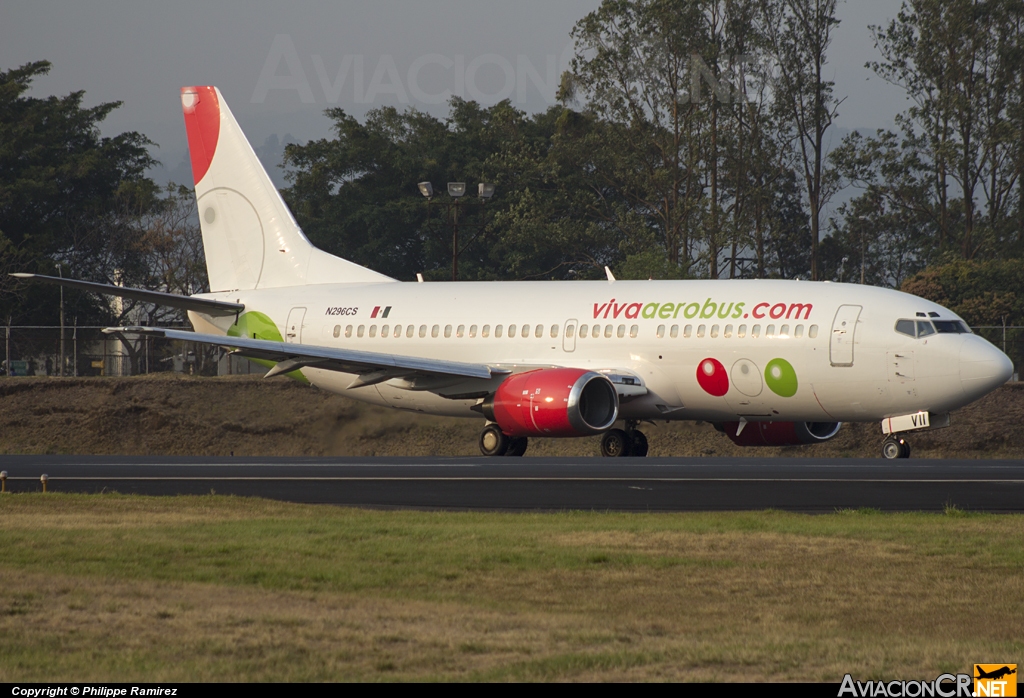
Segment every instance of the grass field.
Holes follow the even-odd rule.
[[[566,513],[530,514],[369,511],[214,496],[170,498],[38,494],[0,496],[0,681],[391,680],[838,680],[848,671],[858,678],[933,678],[941,671],[968,671],[973,662],[1014,662],[1022,659],[1024,616],[1024,517],[975,515],[953,510],[944,515],[840,512],[822,517],[781,513],[649,514]]]

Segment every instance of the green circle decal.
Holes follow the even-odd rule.
[[[798,384],[795,370],[789,362],[779,357],[770,361],[765,368],[765,383],[773,392],[782,397],[792,397],[797,391]]]

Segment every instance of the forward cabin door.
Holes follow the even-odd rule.
[[[306,307],[297,307],[292,309],[289,313],[285,331],[285,342],[290,343],[301,343],[302,326],[304,317],[306,311]]]
[[[830,343],[830,360],[832,366],[853,366],[854,358],[854,350],[855,332],[857,321],[862,310],[862,305],[841,305],[838,310],[833,321]]]
[[[575,350],[576,342],[577,319],[566,320],[563,330],[563,350],[566,352],[572,352]]]

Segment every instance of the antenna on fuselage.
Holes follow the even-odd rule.
[[[613,274],[609,267],[610,266],[605,265],[604,269],[606,273],[609,283],[612,283],[616,281],[616,279]]]

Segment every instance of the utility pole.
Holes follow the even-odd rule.
[[[12,375],[10,347],[11,329],[11,319],[10,315],[7,319],[6,332],[6,360],[4,373],[8,377]]]
[[[74,367],[73,372],[74,377],[78,377],[78,365],[77,361],[78,357],[77,330],[77,315],[74,318],[73,345],[74,356],[73,363]]]
[[[60,366],[58,375],[62,377],[65,375],[65,364],[66,360],[65,343],[65,312],[63,286],[61,283],[60,290]],[[62,269],[58,263],[57,268],[60,277],[62,280]]]
[[[452,201],[446,202],[433,202],[433,188],[431,182],[420,182],[417,186],[422,196],[427,199],[428,213],[429,219],[429,209],[432,204],[445,206],[452,224],[452,281],[458,280],[458,259],[462,252],[481,234],[486,223],[468,224],[463,224],[463,227],[478,227],[478,232],[460,249],[458,240],[460,208],[464,206],[479,206],[483,208],[487,200],[494,195],[495,188],[493,184],[483,183],[478,184],[478,192],[479,204],[472,204],[462,203],[461,198],[466,194],[466,186],[464,182],[448,182],[447,189]]]

